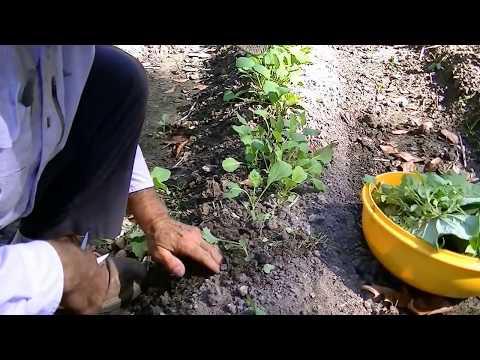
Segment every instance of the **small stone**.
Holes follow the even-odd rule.
[[[244,297],[247,295],[248,295],[248,286],[244,285],[243,285],[238,288],[238,290],[240,295]]]
[[[315,293],[314,294],[313,292],[309,294],[311,298],[315,298],[315,296],[316,298]]]
[[[202,168],[202,170],[206,172],[206,173],[210,173],[212,170],[212,168],[210,166],[206,165],[205,164]]]
[[[314,256],[319,257],[320,257],[321,254],[319,250],[314,250],[313,252]]]
[[[234,304],[228,303],[226,307],[228,312],[232,314],[236,314],[237,312],[237,308]]]

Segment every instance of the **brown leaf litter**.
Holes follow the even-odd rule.
[[[427,315],[442,314],[453,311],[454,307],[451,302],[446,298],[426,293],[416,296],[413,295],[406,286],[403,286],[401,292],[391,288],[374,284],[369,285],[363,285],[361,289],[368,291],[373,295],[372,299],[377,302],[381,301],[397,308],[406,309],[417,315]]]

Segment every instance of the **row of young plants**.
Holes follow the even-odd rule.
[[[316,191],[324,191],[325,187],[320,178],[326,165],[331,161],[333,153],[332,144],[317,150],[312,149],[309,145],[310,138],[317,135],[319,131],[306,127],[306,112],[302,105],[300,96],[294,93],[292,89],[295,85],[302,85],[300,78],[303,66],[309,63],[310,48],[302,46],[277,45],[270,47],[264,54],[243,56],[236,59],[237,72],[246,80],[246,85],[237,91],[229,90],[224,93],[224,102],[243,102],[249,105],[245,114],[236,113],[238,123],[233,128],[243,145],[244,155],[241,161],[231,157],[225,159],[222,163],[223,169],[228,172],[233,172],[243,166],[249,171],[248,179],[239,183],[230,182],[227,186],[228,190],[224,195],[227,199],[235,199],[243,194],[247,201],[243,202],[253,220],[265,220],[266,215],[257,211],[257,206],[269,189],[274,191],[281,200],[294,199],[293,191],[304,183],[309,183]]]

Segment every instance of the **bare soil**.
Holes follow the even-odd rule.
[[[467,111],[454,106],[461,95],[448,96],[451,87],[466,86],[467,81],[440,83],[441,71],[427,70],[437,48],[382,46],[313,46],[314,63],[306,67],[303,87],[298,89],[304,99],[310,125],[322,132],[316,141],[321,144],[336,143],[334,159],[323,177],[328,190],[320,195],[301,188],[298,200],[292,204],[280,204],[271,196],[263,203],[264,208],[275,215],[262,225],[249,221],[247,212],[238,202],[222,199],[225,180],[232,177],[221,169],[221,161],[228,156],[241,157],[241,147],[231,128],[238,105],[223,103],[223,91],[241,85],[233,67],[237,50],[229,46],[192,46],[168,47],[162,54],[150,46],[138,56],[147,70],[150,82],[150,96],[141,145],[149,166],[163,166],[172,170],[172,179],[168,183],[172,193],[166,199],[173,216],[185,222],[210,229],[215,236],[228,240],[248,240],[248,258],[239,250],[224,251],[225,263],[220,274],[212,276],[189,262],[186,276],[178,280],[169,279],[158,267],[152,277],[152,286],[126,311],[135,314],[251,314],[256,306],[271,314],[400,314],[406,311],[385,302],[374,302],[360,286],[373,283],[399,289],[404,285],[389,274],[372,256],[362,236],[360,192],[364,175],[401,170],[401,163],[393,156],[384,153],[379,145],[392,145],[423,160],[417,164],[421,171],[429,160],[441,157],[444,167],[469,173],[474,177],[478,165],[473,157],[475,147],[468,141],[464,128]],[[479,299],[474,298],[453,303],[456,313],[468,314],[480,312]],[[461,135],[466,145],[465,160],[459,146],[450,143],[438,132],[447,129]],[[175,137],[189,140],[177,156],[174,145],[164,142]],[[460,77],[474,79],[478,69],[475,64]],[[276,267],[268,274],[263,271],[265,263]],[[396,130],[408,130],[408,134],[395,134]],[[473,47],[466,50],[476,53],[477,49]],[[458,49],[446,49],[454,54]]]

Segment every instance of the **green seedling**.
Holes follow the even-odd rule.
[[[250,256],[249,255],[248,250],[248,245],[246,240],[242,239],[237,242],[228,240],[226,240],[215,237],[207,227],[202,228],[202,236],[204,240],[210,244],[215,245],[222,245],[226,250],[235,249],[233,248],[240,249],[244,252],[246,257]]]
[[[154,167],[154,168],[151,173],[151,176],[153,180],[155,187],[161,191],[166,193],[169,194],[170,192],[167,185],[165,183],[170,177],[171,173],[170,170],[164,168],[158,167]]]

